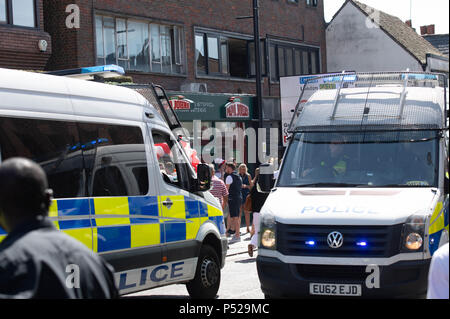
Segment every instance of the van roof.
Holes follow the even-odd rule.
[[[123,120],[142,121],[144,107],[154,108],[142,95],[132,89],[76,79],[30,72],[0,68],[0,92],[1,96],[0,109],[7,109],[13,111],[24,111],[65,114],[92,117],[114,118]],[[29,97],[32,93],[32,105],[27,105],[27,101],[21,100],[25,95]],[[155,110],[155,115],[162,120]],[[93,103],[86,103],[89,99]]]
[[[388,130],[441,129],[445,127],[445,119],[444,115],[445,103],[444,88],[437,85],[438,77],[434,78],[426,76],[420,78],[416,76],[402,73],[378,76],[380,74],[362,74],[344,75],[344,81],[334,81],[330,78],[322,78],[326,84],[320,85],[307,101],[299,104],[292,121],[290,131],[350,131],[373,130]],[[308,92],[307,83],[303,92]],[[317,78],[314,84],[317,88]]]

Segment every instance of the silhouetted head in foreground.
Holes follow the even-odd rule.
[[[37,164],[30,160],[23,158],[12,158],[3,162],[0,166],[0,225],[5,231],[9,233],[19,226],[28,222],[47,216],[52,198],[52,190],[48,189],[48,184],[46,175],[43,169]]]

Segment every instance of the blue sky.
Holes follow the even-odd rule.
[[[424,25],[435,24],[436,26],[436,33],[439,34],[449,33],[449,0],[358,0],[361,2],[392,15],[399,17],[403,21],[409,20],[412,15],[412,19],[413,27],[420,33],[420,26]],[[346,0],[324,0],[325,8],[325,19],[328,23]],[[410,3],[412,3],[411,11],[410,8]]]

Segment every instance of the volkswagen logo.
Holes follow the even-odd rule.
[[[343,244],[343,236],[340,232],[334,231],[329,234],[327,238],[327,242],[329,247],[335,249],[340,248]]]

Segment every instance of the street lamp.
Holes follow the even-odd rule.
[[[253,16],[245,16],[237,17],[237,19],[247,19],[252,18],[253,20],[254,31],[255,65],[256,87],[256,95],[258,112],[258,116],[259,128],[263,128],[263,117],[262,94],[262,86],[261,63],[260,47],[259,24],[259,0],[253,0]]]

